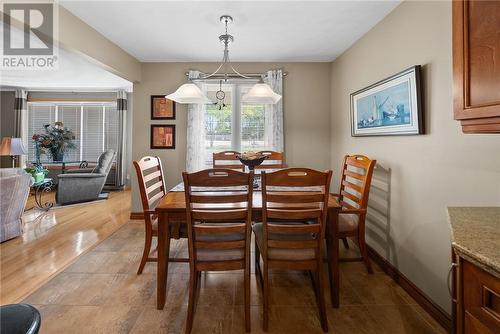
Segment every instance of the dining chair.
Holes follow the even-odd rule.
[[[262,172],[262,222],[253,225],[253,231],[255,235],[255,260],[256,272],[259,276],[263,291],[263,329],[267,332],[269,319],[269,269],[294,270],[307,270],[314,273],[313,281],[318,304],[322,329],[328,332],[324,295],[323,250],[329,193],[329,187],[332,175],[331,171],[323,172],[305,168],[289,168],[270,173]],[[259,266],[262,257],[263,269]]]
[[[272,170],[277,169],[281,169],[286,167],[285,163],[284,154],[283,152],[279,152],[267,150],[257,152],[263,155],[268,157],[264,160],[262,164],[255,167],[255,169]]]
[[[133,161],[136,172],[143,210],[145,226],[145,243],[143,253],[137,274],[141,274],[145,266],[146,262],[157,262],[157,258],[151,256],[151,247],[153,237],[158,237],[158,218],[155,212],[155,208],[167,191],[160,157],[146,156],[137,161]],[[185,225],[177,225],[173,224],[169,227],[173,230],[170,234],[177,238],[187,238],[187,234]],[[167,259],[169,255],[169,249],[167,249]]]
[[[226,169],[208,169],[194,173],[183,173],[187,219],[189,256],[190,260],[190,276],[188,310],[186,326],[186,334],[191,332],[195,308],[196,293],[199,273],[203,271],[213,271],[244,270],[244,283],[245,325],[246,331],[250,331],[250,253],[253,183],[254,172],[247,173]],[[196,187],[207,187],[211,190],[196,191]]]
[[[344,158],[339,194],[332,194],[337,197],[338,201],[342,208],[339,213],[338,228],[339,238],[344,242],[344,247],[349,248],[347,238],[351,239],[359,248],[361,255],[360,257],[340,258],[339,261],[363,261],[369,274],[374,272],[373,271],[368,254],[365,238],[365,222],[368,205],[369,194],[374,168],[376,164],[376,160],[372,160],[365,156],[361,155],[346,155]]]
[[[240,161],[237,156],[240,155],[240,152],[234,151],[224,151],[220,152],[213,152],[213,168],[215,169],[220,168],[237,170],[241,171],[245,171],[245,167]]]

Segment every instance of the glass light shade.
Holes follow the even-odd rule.
[[[192,83],[187,83],[182,85],[173,93],[165,96],[165,98],[169,99],[178,103],[185,104],[202,104],[213,103],[199,88],[199,87]]]
[[[271,87],[267,84],[263,83],[257,83],[247,93],[243,95],[242,100],[244,103],[253,104],[275,104],[280,100],[282,96],[274,92]]]
[[[4,137],[1,144],[0,149],[0,155],[3,156],[8,156],[27,155],[28,153],[23,143],[21,138]]]

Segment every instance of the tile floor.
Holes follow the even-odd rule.
[[[143,246],[143,222],[131,221],[29,296],[23,301],[37,306],[42,315],[42,333],[183,333],[187,311],[189,269],[186,263],[169,264],[168,293],[165,310],[156,310],[156,264],[148,263],[142,275],[136,273]],[[446,333],[443,329],[403,290],[375,265],[375,273],[369,276],[361,263],[341,263],[341,306],[338,310],[331,307],[328,287],[325,295],[330,333]],[[203,273],[192,333],[244,333],[243,277],[240,272],[211,273]],[[271,292],[269,333],[321,333],[314,293],[307,273],[297,272],[272,272],[270,279]],[[261,291],[255,277],[252,273],[251,286],[251,297],[252,333],[261,333]],[[186,252],[186,242],[174,242],[171,251],[179,255]]]

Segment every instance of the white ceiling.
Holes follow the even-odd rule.
[[[58,65],[56,69],[46,70],[0,70],[0,85],[10,87],[20,87],[28,89],[61,90],[109,90],[124,89],[128,91],[132,91],[132,83],[120,77],[105,70],[82,56],[60,48],[58,50]],[[12,40],[20,39],[23,40],[24,37],[22,32],[16,28],[12,28]],[[32,35],[35,40],[35,46],[37,37]],[[3,23],[1,26],[3,30]]]
[[[139,60],[144,62],[159,61],[218,61],[222,56],[222,46],[218,41],[218,37],[223,31],[223,25],[219,21],[219,16],[226,13],[234,17],[234,23],[229,26],[229,33],[235,36],[235,43],[230,46],[230,56],[233,61],[332,61],[369,30],[399,4],[400,0],[394,1],[87,1],[63,0],[59,2],[67,9]]]

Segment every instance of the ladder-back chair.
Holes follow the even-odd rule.
[[[340,261],[363,261],[369,274],[374,272],[373,271],[368,254],[365,238],[365,222],[368,205],[369,194],[374,168],[376,164],[376,160],[372,160],[365,156],[361,155],[346,155],[344,158],[339,194],[333,194],[338,197],[338,201],[342,208],[339,214],[338,226],[339,238],[343,240],[344,246],[348,248],[347,238],[352,239],[358,246],[362,257],[356,258],[341,258]]]
[[[189,334],[192,328],[195,306],[197,283],[199,273],[203,271],[211,271],[244,270],[245,328],[250,332],[250,251],[253,185],[253,173],[247,173],[226,169],[209,169],[194,173],[183,173],[185,190],[190,268],[190,276],[188,310],[186,326],[186,333]],[[214,188],[214,191],[196,191],[196,187],[205,187]],[[220,187],[225,187],[217,191]]]
[[[284,154],[283,152],[279,152],[266,150],[264,151],[257,152],[268,157],[264,160],[262,164],[255,167],[255,169],[264,169],[266,170],[281,169],[286,167],[285,163]]]
[[[146,262],[157,262],[157,258],[150,256],[153,237],[157,237],[158,233],[158,218],[155,212],[155,208],[166,193],[166,186],[161,161],[159,157],[146,156],[137,161],[133,161],[136,172],[143,210],[145,225],[145,243],[143,253],[137,274],[141,274],[145,266]],[[169,235],[186,238],[187,237],[185,225],[178,226],[171,225],[171,229],[177,229]],[[177,259],[178,262],[188,262],[182,259]],[[167,259],[170,251],[167,248]],[[170,262],[175,259],[169,259]]]
[[[269,319],[269,269],[296,270],[307,270],[315,273],[314,278],[322,329],[328,332],[324,295],[323,250],[330,184],[332,171],[323,172],[304,168],[290,168],[270,173],[262,172],[262,223],[254,224],[253,229],[256,241],[255,252],[255,261],[256,271],[259,275],[263,291],[263,327],[267,332]],[[260,260],[262,256],[263,268],[260,268]]]
[[[224,151],[220,152],[213,152],[213,169],[231,169],[241,171],[245,171],[245,167],[240,161],[237,156],[240,155],[240,152],[234,151]]]

